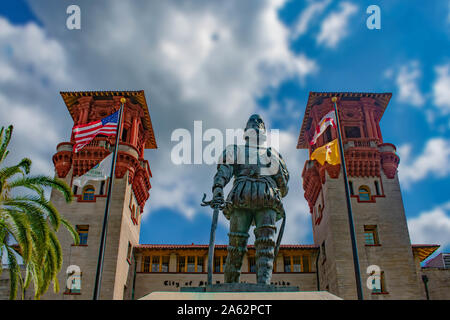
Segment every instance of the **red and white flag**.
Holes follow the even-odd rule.
[[[92,140],[94,139],[96,135],[101,134],[107,136],[111,136],[116,134],[118,122],[119,114],[120,110],[100,120],[95,121],[87,124],[74,126],[72,131],[74,136],[75,142],[73,149],[75,153],[79,151]]]
[[[316,142],[318,138],[326,129],[330,125],[336,128],[336,121],[335,112],[331,111],[328,113],[322,118],[317,126],[312,139],[310,142],[310,145],[314,145]]]

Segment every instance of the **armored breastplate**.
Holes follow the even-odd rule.
[[[245,176],[253,178],[258,178],[260,175],[260,165],[254,164],[241,164],[237,166],[236,174],[234,174],[238,177],[243,176]]]

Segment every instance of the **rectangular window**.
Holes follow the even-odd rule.
[[[368,225],[370,226],[364,226],[364,232],[365,244],[368,245],[378,245],[379,243],[379,241],[377,231],[377,226],[373,225]]]
[[[294,256],[293,259],[293,272],[301,272],[301,256]]]
[[[152,257],[148,256],[144,256],[143,258],[143,262],[142,271],[145,272],[150,272],[150,258]]]
[[[214,257],[214,272],[221,272],[221,257]]]
[[[351,181],[349,181],[349,187],[351,196],[352,195],[354,195],[353,182]]]
[[[248,257],[248,266],[249,272],[254,273],[256,272],[256,258],[254,257]]]
[[[78,186],[76,185],[74,185],[73,188],[73,194],[76,195],[78,190]]]
[[[185,261],[186,257],[184,256],[179,256],[178,259],[177,268],[177,272],[183,273],[184,271],[185,273]]]
[[[162,256],[161,272],[169,272],[169,263],[170,257],[168,256]]]
[[[100,190],[100,195],[104,195],[105,181],[103,181],[105,180],[101,181]]]
[[[284,256],[284,272],[291,272],[291,257],[289,256]]]
[[[159,272],[160,270],[160,256],[152,256],[152,261],[151,272]]]
[[[80,240],[79,245],[87,245],[88,235],[89,226],[87,225],[77,225],[76,228],[77,234],[78,232],[79,238]]]
[[[73,269],[70,273],[67,274],[66,287],[65,294],[80,294],[81,292],[81,272],[78,270]],[[72,281],[68,281],[70,276],[71,280]]]
[[[377,195],[381,195],[378,181],[374,181],[376,193]]]
[[[187,259],[187,272],[195,272],[195,256],[188,256]]]
[[[197,259],[197,272],[203,272],[204,268],[204,257],[202,256],[198,256]]]
[[[361,134],[360,127],[354,126],[345,126],[344,129],[346,138],[361,138]]]
[[[333,127],[329,126],[328,127],[325,131],[324,134],[324,143],[327,143],[332,141],[332,135],[331,128]]]
[[[122,135],[122,141],[124,142],[128,142],[127,139],[128,134],[128,130],[125,128],[123,128]]]
[[[302,272],[310,272],[309,256],[305,255],[303,256],[302,257],[302,263],[303,267],[302,268]]]
[[[381,271],[380,277],[373,277],[372,284],[372,293],[384,293],[386,292],[385,281],[384,271]]]

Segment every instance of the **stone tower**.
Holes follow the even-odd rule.
[[[118,152],[113,193],[111,199],[100,299],[130,299],[134,269],[133,248],[139,244],[140,217],[149,194],[151,172],[148,161],[144,159],[144,149],[153,149],[157,147],[146,101],[144,91],[102,91],[98,92],[61,92],[62,97],[76,125],[84,124],[101,119],[120,109],[120,98],[125,97],[121,139]],[[92,299],[106,198],[109,180],[103,182],[90,181],[81,189],[72,184],[73,178],[82,175],[102,160],[114,149],[115,137],[98,136],[77,153],[72,152],[74,140],[72,135],[70,141],[58,144],[56,153],[53,157],[56,176],[66,181],[73,189],[75,198],[71,204],[66,204],[58,192],[52,192],[51,200],[59,211],[77,230],[80,236],[80,245],[75,246],[69,233],[62,227],[58,235],[61,242],[63,254],[63,265],[59,276],[60,292],[56,295],[51,289],[41,298],[46,299]],[[67,285],[68,277],[73,286]],[[77,287],[81,282],[81,290]],[[78,266],[81,274],[77,272]]]
[[[311,92],[307,104],[298,142],[297,148],[311,151],[338,137],[336,130],[330,126],[319,138],[315,146],[309,144],[317,124],[324,115],[333,110],[332,97],[337,97],[338,107],[350,188],[364,299],[417,299],[424,298],[419,285],[407,224],[397,173],[399,159],[394,145],[383,142],[379,123],[391,97],[391,93],[351,93]],[[322,166],[316,161],[307,160],[302,171],[304,195],[309,205],[312,220],[314,243],[321,248],[318,262],[320,290],[327,290],[344,299],[357,299],[352,251],[341,165],[332,166],[326,163]],[[381,277],[381,288],[372,290],[367,287],[366,282],[369,276],[366,269],[373,264],[379,266]]]

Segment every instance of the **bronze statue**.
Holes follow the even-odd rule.
[[[210,205],[216,208],[221,207],[226,218],[230,220],[228,254],[225,269],[225,283],[235,283],[239,282],[243,257],[247,250],[248,231],[253,223],[256,227],[254,231],[255,237],[257,283],[269,285],[273,269],[273,262],[278,250],[281,239],[285,221],[285,213],[282,203],[282,199],[288,192],[288,184],[289,175],[284,161],[279,153],[266,145],[266,130],[264,122],[259,115],[255,114],[249,118],[244,133],[245,145],[228,145],[219,160],[212,190],[213,198]],[[225,203],[223,188],[234,177],[233,185]],[[276,227],[275,223],[283,217],[283,223],[277,240],[275,243]]]

